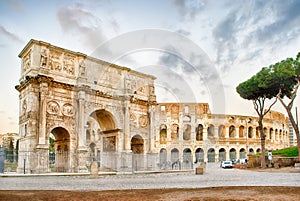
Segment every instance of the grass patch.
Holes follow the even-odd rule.
[[[290,148],[279,149],[281,150],[276,150],[272,151],[272,155],[281,155],[283,157],[297,157],[298,155],[298,148],[296,147],[288,147]],[[254,156],[261,156],[261,153],[256,153],[258,154],[254,154]],[[268,153],[269,152],[265,152],[266,157]]]
[[[274,155],[280,155],[284,157],[294,157],[298,156],[298,148],[296,147],[290,147],[288,148],[283,149],[272,151],[273,156]]]
[[[18,164],[19,163],[14,162],[16,163],[5,162],[5,166],[4,166],[6,171],[9,172],[16,172]]]

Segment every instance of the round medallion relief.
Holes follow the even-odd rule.
[[[50,101],[49,103],[48,101],[47,108],[47,112],[50,114],[57,114],[59,111],[59,107],[58,103],[54,101]]]
[[[74,109],[72,105],[68,103],[67,103],[63,105],[62,112],[65,116],[73,116],[74,114]]]

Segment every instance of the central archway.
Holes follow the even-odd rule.
[[[86,124],[86,142],[88,146],[90,143],[99,141],[100,137],[102,139],[103,147],[103,152],[112,152],[116,151],[117,138],[117,134],[119,130],[116,126],[115,121],[112,114],[104,109],[94,111],[91,115],[87,123]]]
[[[94,118],[99,124],[103,132],[108,132],[116,129],[115,124],[115,122],[112,114],[109,112],[103,109],[101,109],[93,112],[90,116]]]

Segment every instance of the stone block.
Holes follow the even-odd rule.
[[[91,163],[90,168],[90,175],[93,177],[97,177],[98,175],[99,168],[98,167],[98,163],[95,161]]]
[[[204,168],[198,167],[197,167],[195,172],[197,176],[199,174],[204,174]]]

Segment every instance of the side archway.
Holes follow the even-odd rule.
[[[240,155],[241,160],[242,159],[246,158],[246,150],[243,148],[241,148],[239,153]]]
[[[178,149],[176,148],[175,148],[171,150],[171,157],[172,169],[180,169],[179,153]]]
[[[231,150],[230,148],[230,160],[235,160],[236,158],[236,151],[233,147]]]
[[[136,135],[132,137],[131,142],[131,149],[133,154],[143,154],[144,152],[144,142],[143,138],[139,135]]]
[[[208,161],[209,162],[215,162],[215,150],[212,148],[211,147],[208,151],[207,155]]]
[[[166,169],[167,165],[167,150],[164,148],[163,147],[160,151],[160,168],[162,169]]]
[[[193,159],[192,155],[191,150],[188,148],[187,148],[183,150],[183,169],[192,169],[193,164],[192,157]]]
[[[223,148],[222,147],[219,151],[219,161],[225,161],[226,159],[226,150]]]
[[[204,150],[200,148],[197,148],[195,153],[196,157],[196,162],[204,162]]]
[[[70,135],[68,131],[65,128],[61,127],[55,127],[50,133],[50,137],[51,135],[54,139],[54,144],[53,146],[54,152],[50,152],[50,163],[54,164],[54,171],[59,172],[65,172],[69,171],[69,164],[70,159],[69,155],[70,147]]]

